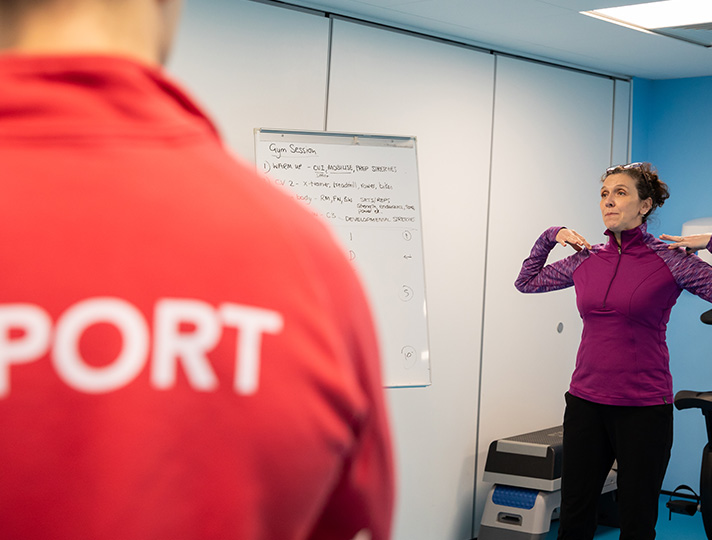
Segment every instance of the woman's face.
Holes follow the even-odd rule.
[[[601,197],[600,204],[604,225],[610,230],[615,233],[635,228],[642,224],[644,215],[652,208],[652,202],[650,198],[643,200],[639,198],[634,179],[624,173],[616,173],[606,177],[601,188]]]

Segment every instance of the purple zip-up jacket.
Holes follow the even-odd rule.
[[[561,227],[548,228],[537,240],[529,257],[524,261],[515,285],[519,291],[527,293],[545,292],[575,286],[577,306],[583,321],[583,332],[569,391],[575,396],[601,404],[625,406],[644,406],[672,403],[673,395],[665,328],[672,308],[683,289],[712,302],[712,267],[695,255],[686,253],[683,248],[668,250],[668,245],[647,232],[647,227],[644,223],[638,228],[622,232],[620,250],[612,232],[606,231],[609,243],[596,245],[549,265],[545,265],[549,253],[557,244],[555,238]],[[712,252],[712,239],[706,248]]]

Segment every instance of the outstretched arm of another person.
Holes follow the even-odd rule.
[[[553,227],[546,230],[537,240],[532,249],[529,257],[524,260],[519,276],[515,282],[515,286],[520,292],[529,293],[545,292],[573,286],[573,272],[587,255],[591,247],[584,237],[570,229],[559,227]],[[563,246],[569,245],[579,252],[572,256],[549,265],[545,265],[548,255],[557,243]]]

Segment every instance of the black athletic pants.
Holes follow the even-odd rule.
[[[672,404],[638,407],[614,406],[597,404],[578,398],[567,393],[564,423],[562,477],[562,502],[558,540],[592,540],[596,527],[597,504],[605,480],[615,459],[618,466],[618,500],[621,523],[620,540],[651,540],[655,538],[655,526],[657,521],[659,496],[672,445]]]

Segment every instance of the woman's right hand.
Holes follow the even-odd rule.
[[[556,242],[565,247],[567,244],[577,251],[581,251],[585,247],[590,250],[591,246],[585,238],[573,230],[565,228],[559,230],[556,236]]]

